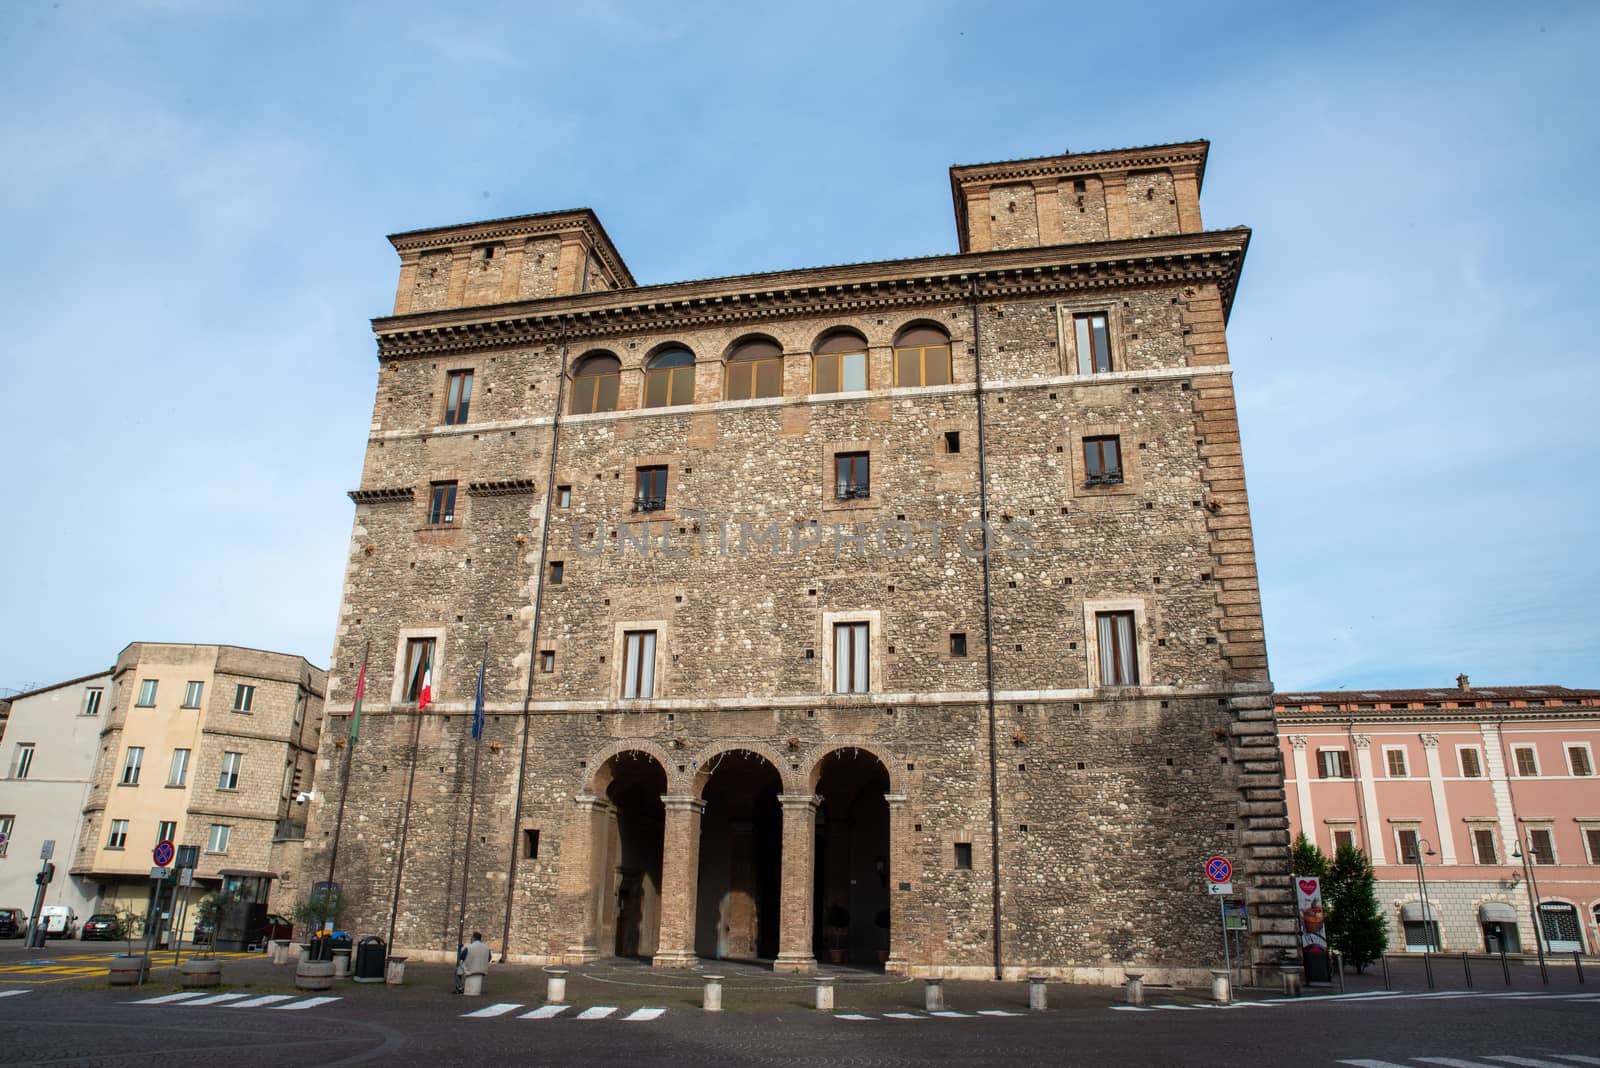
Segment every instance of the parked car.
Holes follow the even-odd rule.
[[[77,918],[73,909],[69,906],[47,906],[42,909],[39,921],[47,938],[72,939],[76,932]]]
[[[293,938],[293,921],[279,914],[268,913],[265,919],[265,926],[262,938],[263,943],[275,940],[288,940]]]
[[[23,938],[27,932],[27,916],[20,908],[0,908],[0,938]]]
[[[117,917],[110,913],[93,914],[82,925],[80,936],[81,940],[118,940],[123,937],[121,924]]]

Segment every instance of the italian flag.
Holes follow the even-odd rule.
[[[365,679],[367,671],[367,662],[365,657],[358,677],[358,681],[355,693],[349,735],[349,740],[353,743],[357,740],[360,722],[361,707],[364,691]]]
[[[432,702],[431,679],[431,666],[425,673],[418,696],[418,712],[423,711]]]

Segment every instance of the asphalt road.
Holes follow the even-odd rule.
[[[1559,983],[1495,989],[1385,992],[1381,988],[1288,1000],[1265,997],[1229,1008],[1211,1007],[1195,992],[1157,991],[1144,1011],[1121,1006],[1117,990],[1051,986],[1052,1011],[1028,1014],[1021,984],[951,983],[946,996],[952,1016],[936,1017],[921,1011],[921,984],[878,980],[840,989],[841,1013],[830,1015],[803,1008],[809,989],[731,974],[727,1013],[709,1015],[697,1008],[698,979],[676,988],[649,988],[650,973],[613,966],[572,982],[570,1009],[543,1009],[546,1018],[524,1018],[540,1009],[543,976],[534,969],[494,972],[485,997],[470,1000],[449,994],[447,968],[429,965],[408,973],[405,988],[339,983],[328,1001],[309,1003],[266,964],[224,962],[237,976],[216,1003],[190,1004],[216,995],[183,993],[168,979],[141,990],[107,988],[102,981],[41,971],[36,983],[13,957],[14,967],[0,974],[0,1064],[141,1066],[186,1063],[275,1066],[346,1065],[554,1065],[602,1063],[890,1066],[959,1063],[978,1065],[1327,1065],[1504,1068],[1600,1068],[1600,984]]]

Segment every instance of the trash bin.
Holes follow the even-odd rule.
[[[327,962],[332,960],[333,939],[331,935],[323,933],[315,936],[310,940],[308,959],[313,962]]]
[[[385,980],[386,946],[384,940],[376,936],[368,936],[361,939],[356,948],[353,965],[352,977],[357,982],[381,983]]]
[[[335,975],[339,977],[348,976],[353,950],[353,941],[348,933],[335,931],[329,939],[331,958],[335,965]]]

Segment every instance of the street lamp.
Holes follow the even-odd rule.
[[[1430,952],[1437,923],[1432,918],[1434,913],[1429,903],[1423,861],[1424,856],[1432,857],[1437,855],[1427,839],[1418,839],[1415,856],[1421,893],[1424,934],[1424,959],[1428,985],[1431,990],[1434,986]]]
[[[1539,911],[1540,897],[1531,863],[1531,842],[1525,850],[1520,834],[1513,846],[1513,857],[1521,859],[1529,889],[1529,904],[1533,927],[1533,933],[1543,982],[1547,985],[1549,981],[1545,957]]]

